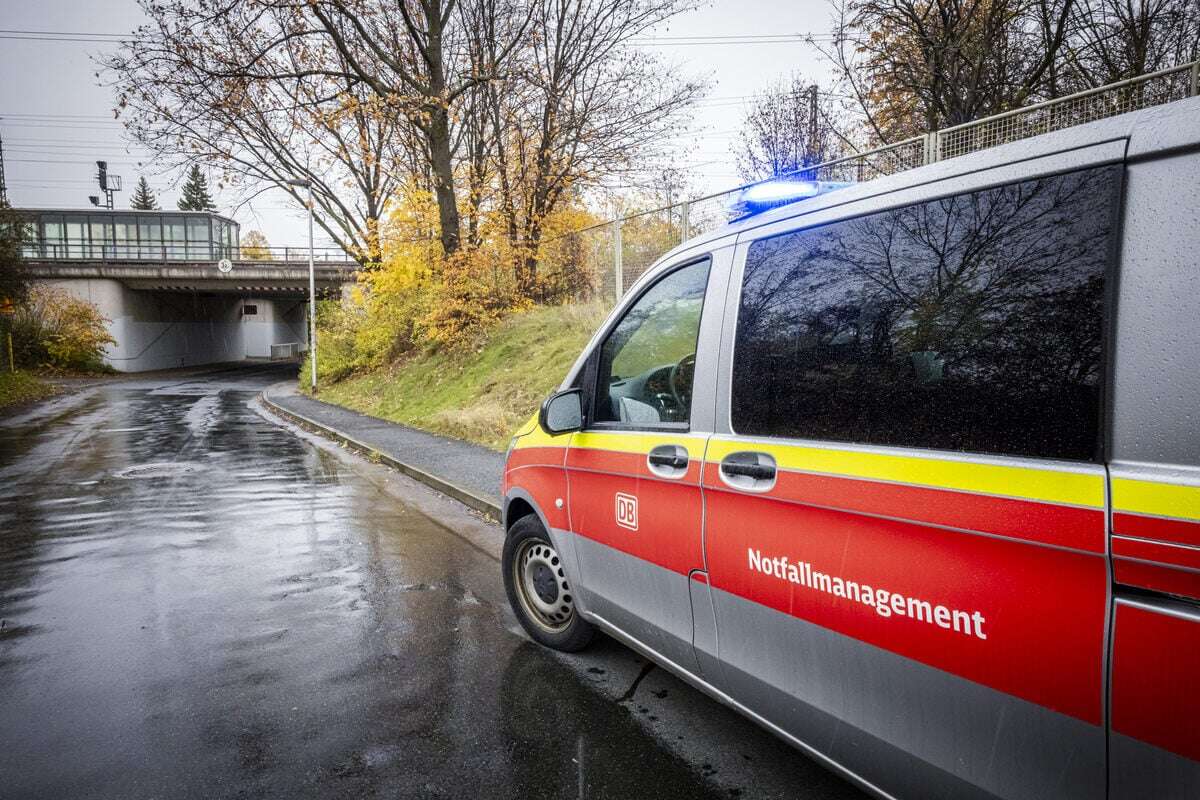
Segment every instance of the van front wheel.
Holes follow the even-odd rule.
[[[574,594],[565,573],[561,559],[536,515],[528,515],[514,523],[507,536],[503,550],[503,567],[505,587],[512,607],[523,627],[534,640],[548,647],[565,652],[579,651],[589,644],[594,634],[592,626],[581,618],[577,610]]]

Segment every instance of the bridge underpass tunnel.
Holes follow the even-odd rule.
[[[43,281],[95,304],[109,321],[109,332],[118,344],[108,347],[104,361],[120,372],[133,372],[244,360],[294,357],[307,350],[307,297],[299,291],[276,291],[200,290],[192,288],[137,288],[115,279],[90,278]]]

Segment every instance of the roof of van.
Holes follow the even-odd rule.
[[[1200,96],[1035,136],[892,174],[777,207],[725,225],[690,239],[665,254],[645,274],[651,273],[662,263],[692,249],[708,249],[716,241],[736,236],[763,226],[872,197],[958,176],[1111,141],[1127,140],[1125,153],[1128,160],[1163,151],[1200,147]]]

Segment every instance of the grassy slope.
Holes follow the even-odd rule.
[[[14,373],[5,370],[0,372],[0,409],[46,398],[56,393],[55,386],[40,380],[27,372],[19,371]]]
[[[496,328],[479,351],[461,355],[430,354],[412,358],[380,371],[352,377],[322,388],[320,398],[378,417],[479,443],[494,449],[504,449],[513,430],[531,416],[542,399],[558,385],[602,319],[604,311],[596,306],[576,307],[545,307],[515,315]]]

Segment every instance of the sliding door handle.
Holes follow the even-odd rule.
[[[777,476],[777,469],[775,459],[767,453],[744,451],[728,454],[720,463],[719,472],[724,483],[736,489],[759,492],[766,491],[774,487]]]

